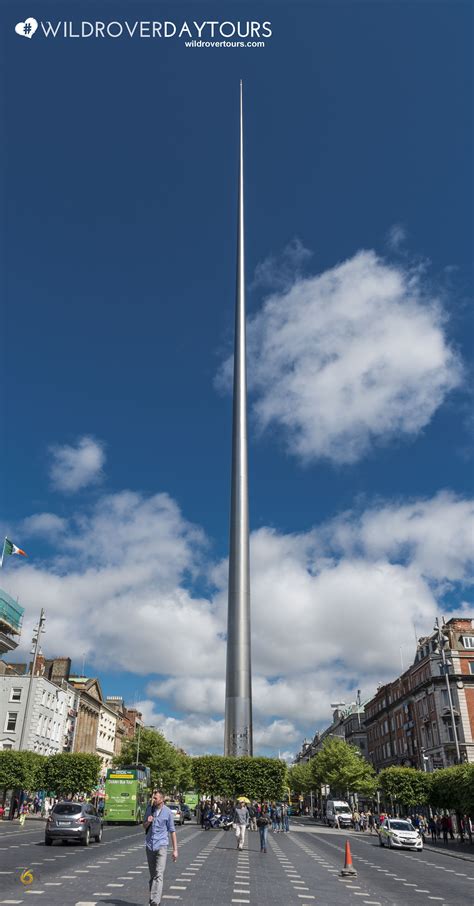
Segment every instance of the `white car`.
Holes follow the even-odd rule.
[[[414,828],[411,821],[400,819],[388,819],[387,817],[379,829],[379,842],[382,847],[386,845],[390,848],[408,848],[421,851],[423,848],[423,840],[419,831]]]
[[[180,826],[184,824],[184,815],[182,809],[178,803],[170,802],[168,806],[173,815],[174,823]]]

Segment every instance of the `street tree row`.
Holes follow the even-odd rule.
[[[437,808],[450,809],[459,813],[474,815],[474,764],[458,765],[428,773],[414,768],[404,767],[390,767],[377,774],[358,749],[337,738],[329,738],[314,758],[307,762],[293,766],[289,770],[289,784],[294,793],[308,794],[311,790],[316,791],[325,785],[329,786],[332,795],[345,799],[349,794],[357,793],[369,799],[374,797],[379,790],[386,804],[392,812],[396,804],[409,808],[427,805]]]

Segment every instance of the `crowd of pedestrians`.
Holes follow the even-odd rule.
[[[225,815],[231,820],[236,836],[238,850],[243,848],[246,832],[259,832],[260,840],[260,852],[267,853],[268,832],[283,833],[290,831],[289,814],[289,808],[286,802],[266,802],[260,803],[243,799],[237,799],[235,804],[231,801],[216,800],[212,802],[203,800],[198,804],[196,811],[196,817],[202,828],[215,825],[215,819]]]

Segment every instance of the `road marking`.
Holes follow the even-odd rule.
[[[97,905],[96,901],[79,901],[74,905],[77,906],[97,906]]]
[[[416,892],[429,893],[429,890],[427,889],[416,889],[415,893]]]
[[[62,886],[62,882],[45,882],[45,886]]]
[[[108,883],[107,886],[110,887],[120,887],[120,888],[124,886],[124,884],[114,883]]]

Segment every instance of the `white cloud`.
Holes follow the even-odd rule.
[[[45,512],[34,515],[23,520],[22,529],[27,536],[39,536],[46,539],[55,539],[66,531],[67,527],[67,520],[63,519],[52,513]]]
[[[268,289],[287,290],[301,275],[302,271],[313,255],[296,236],[283,250],[279,256],[270,255],[256,266],[252,288],[262,287]]]
[[[354,701],[358,687],[366,699],[379,683],[398,675],[401,649],[406,665],[414,655],[414,625],[419,636],[431,630],[446,585],[468,582],[473,503],[445,491],[430,499],[398,503],[380,501],[362,511],[351,511],[301,534],[285,534],[263,527],[251,537],[253,694],[256,751],[296,750],[303,737],[330,718],[332,701]],[[44,565],[29,561],[10,573],[9,591],[27,608],[23,638],[26,643],[39,608],[45,606],[47,618],[46,652],[50,655],[86,655],[89,671],[124,670],[148,677],[145,722],[163,727],[164,734],[190,752],[222,751],[224,694],[227,563],[210,564],[206,538],[200,529],[186,521],[175,501],[165,493],[148,497],[126,491],[101,497],[95,504],[70,516],[67,531],[61,537],[61,552]],[[217,587],[211,599],[192,593],[193,582],[201,575],[211,577]],[[37,514],[31,525],[55,524],[53,514]],[[460,606],[456,612],[471,615],[468,604]]]
[[[222,751],[224,739],[224,720],[204,719],[196,714],[184,719],[169,716],[156,710],[156,706],[153,700],[146,699],[137,703],[137,708],[142,712],[145,724],[157,728],[173,743],[191,754],[202,754],[211,751]],[[273,754],[277,754],[278,749],[293,744],[298,737],[298,732],[294,723],[287,720],[276,720],[264,726],[257,721],[254,725],[254,747],[258,750],[271,750]]]
[[[406,231],[402,224],[397,223],[393,225],[388,232],[387,237],[387,243],[389,247],[392,251],[398,251],[405,241],[406,239]]]
[[[347,556],[361,555],[372,558],[385,555],[393,559],[405,559],[414,564],[421,574],[432,579],[454,581],[467,580],[472,573],[474,554],[474,502],[444,491],[429,499],[400,504],[387,504],[367,510],[360,514],[347,513],[337,518],[327,526],[326,535],[332,549]]]
[[[76,446],[64,445],[55,445],[49,448],[52,459],[50,466],[50,477],[52,486],[57,490],[69,493],[75,492],[83,488],[101,481],[103,477],[103,468],[105,461],[105,452],[103,444],[91,437],[85,436],[78,439]]]
[[[395,437],[414,436],[426,426],[447,394],[461,382],[461,366],[445,335],[445,320],[440,303],[423,284],[421,271],[409,271],[384,262],[371,251],[361,251],[353,257],[320,275],[296,280],[290,287],[273,293],[249,324],[249,382],[254,394],[254,412],[262,430],[275,426],[283,432],[289,451],[304,461],[323,458],[338,463],[353,463],[368,453],[374,444]],[[226,384],[231,368],[228,360],[221,370],[217,383]]]

